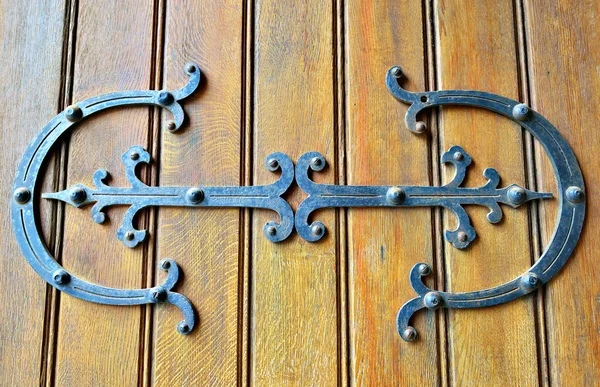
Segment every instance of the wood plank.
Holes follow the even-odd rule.
[[[0,88],[4,101],[0,122],[4,129],[1,136],[2,150],[0,157],[0,190],[9,197],[12,187],[15,169],[29,143],[41,129],[60,110],[62,54],[64,40],[65,6],[64,2],[52,1],[37,4],[27,1],[12,1],[0,1],[0,78],[2,82]],[[0,255],[2,259],[2,270],[0,274],[0,297],[6,301],[0,309],[0,360],[0,378],[6,385],[36,385],[44,383],[45,342],[44,334],[47,287],[44,281],[29,267],[16,243],[11,224],[10,206],[7,198],[0,210],[2,225],[0,232]],[[41,221],[46,237],[54,237],[54,223],[51,206],[42,206],[41,211]],[[52,159],[49,164],[45,187],[52,187],[54,178]],[[54,239],[46,239],[52,250]]]
[[[409,269],[418,262],[432,263],[433,249],[431,209],[368,209],[348,209],[348,242],[351,363],[351,381],[357,385],[440,385],[440,380],[435,313],[416,313],[413,324],[420,331],[420,339],[412,343],[403,342],[396,330],[395,318],[400,306],[415,295],[408,280]],[[348,160],[347,183],[353,185],[430,185],[428,135],[416,136],[404,126],[404,117],[408,106],[400,103],[389,94],[384,83],[387,70],[394,65],[401,65],[408,78],[405,87],[415,91],[426,90],[426,78],[423,19],[422,3],[385,1],[376,2],[358,1],[346,3],[347,95],[347,148]]]
[[[577,247],[564,269],[546,285],[545,299],[550,381],[552,385],[596,385],[600,379],[600,339],[598,332],[600,325],[600,271],[596,262],[598,247],[600,214],[597,199],[600,189],[600,173],[597,168],[600,139],[595,126],[600,116],[600,107],[597,102],[600,83],[598,68],[600,61],[600,43],[597,36],[600,3],[592,1],[577,3],[548,0],[541,3],[525,1],[530,83],[532,98],[532,107],[554,124],[573,149],[584,174],[587,200],[586,223]],[[538,186],[545,190],[556,190],[556,184],[552,167],[538,145],[537,156]],[[543,243],[547,243],[555,226],[558,201],[543,203],[541,226]]]
[[[305,242],[294,232],[287,241],[276,244],[269,242],[261,231],[265,222],[275,219],[270,211],[254,211],[252,226],[251,298],[251,383],[258,385],[334,385],[338,379],[338,326],[336,255],[336,235],[335,212],[331,210],[317,212],[316,217],[328,227],[327,235],[317,243]],[[331,3],[314,0],[301,2],[260,0],[255,3],[254,51],[253,184],[268,184],[276,179],[264,166],[264,159],[271,153],[277,151],[288,154],[295,162],[304,152],[319,151],[326,157],[329,167],[314,176],[317,181],[331,183],[335,181],[336,124],[334,120],[334,90],[337,86],[334,80],[334,31],[333,21],[335,8]],[[285,196],[295,209],[303,196],[297,187]]]
[[[515,32],[513,2],[507,1],[475,1],[456,3],[441,1],[436,3],[438,80],[440,89],[475,89],[493,92],[515,99],[519,99],[518,63]],[[448,339],[451,383],[458,385],[538,385],[538,368],[533,298],[526,297],[498,307],[475,310],[449,311]],[[484,208],[468,208],[472,223],[480,236],[467,250],[460,251],[445,243],[446,259],[447,289],[452,292],[471,291],[488,288],[515,278],[531,265],[528,226],[528,215],[526,209],[513,210],[504,207],[504,219],[500,225],[489,224],[484,218],[488,210]],[[490,112],[469,108],[448,107],[441,110],[440,127],[441,151],[447,150],[451,145],[461,145],[472,157],[474,162],[468,173],[467,186],[478,186],[486,181],[481,177],[484,168],[493,167],[498,170],[504,184],[516,183],[524,186],[525,178],[522,132],[516,124]],[[455,221],[445,212],[445,227],[454,227]],[[445,183],[452,177],[447,168],[443,176]]]
[[[140,4],[115,0],[102,2],[84,1],[79,2],[73,81],[73,102],[103,93],[129,89],[148,89],[151,83],[153,44],[153,3]],[[139,376],[142,308],[97,305],[64,295],[60,301],[58,336],[56,354],[56,383],[60,385],[133,385],[138,383]],[[120,288],[139,288],[144,286],[144,248],[129,249],[117,240],[115,233],[126,208],[111,209],[108,214],[111,219],[106,225],[99,226],[92,221],[88,210],[80,210],[67,206],[65,217],[63,264],[69,270],[92,282]],[[132,145],[148,146],[149,108],[126,108],[121,110],[106,112],[83,123],[81,129],[75,131],[70,140],[67,185],[82,183],[92,187],[92,174],[101,167],[111,172],[113,186],[128,186],[120,156]]]
[[[188,79],[183,70],[187,62],[194,61],[199,65],[205,80],[201,86],[201,90],[185,102],[184,108],[189,118],[189,125],[176,134],[163,131],[160,172],[160,185],[195,185],[236,186],[242,184],[242,92],[242,51],[243,3],[238,1],[200,2],[190,1],[168,2],[166,11],[164,88],[180,88]],[[240,285],[241,266],[240,236],[243,232],[238,209],[160,209],[157,236],[157,259],[168,257],[175,259],[186,274],[178,290],[189,298],[197,309],[200,321],[194,332],[184,337],[174,329],[182,317],[175,308],[159,308],[155,310],[154,380],[157,385],[234,385],[238,379],[238,357]],[[169,116],[163,114],[163,129]],[[165,276],[157,273],[158,282]]]

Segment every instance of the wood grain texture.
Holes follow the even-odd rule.
[[[588,386],[596,385],[600,379],[600,270],[597,264],[600,214],[598,200],[600,193],[600,173],[598,169],[598,149],[600,141],[596,126],[600,115],[600,79],[599,75],[600,45],[598,38],[600,3],[593,1],[575,3],[549,0],[542,3],[526,1],[525,5],[528,42],[530,85],[532,97],[532,107],[554,124],[573,149],[584,175],[587,199],[586,224],[578,244],[567,265],[546,287],[546,317],[550,380],[552,385]],[[536,150],[539,189],[556,190],[556,183],[553,171],[540,146]],[[546,244],[555,227],[557,207],[557,201],[543,203],[541,228],[543,240]]]
[[[152,2],[141,4],[116,1],[80,1],[79,6],[73,80],[73,102],[103,93],[131,89],[148,89],[151,81],[153,10]],[[97,305],[64,295],[60,301],[58,336],[56,354],[56,384],[61,385],[137,385],[139,375],[142,308]],[[119,288],[139,288],[144,286],[144,248],[129,249],[119,242],[115,234],[124,214],[125,208],[109,209],[107,225],[95,225],[88,210],[80,210],[67,206],[65,217],[63,260],[65,268],[92,282]],[[125,108],[103,113],[86,121],[73,133],[69,146],[67,181],[68,186],[78,183],[92,186],[92,175],[98,169],[106,169],[111,173],[113,186],[128,186],[120,156],[132,145],[148,146],[148,108]],[[139,224],[144,225],[143,216]]]
[[[251,383],[258,385],[335,385],[338,379],[337,285],[335,240],[336,234],[335,214],[333,210],[320,211],[314,215],[328,227],[327,234],[321,241],[314,243],[305,242],[295,233],[284,242],[276,244],[269,242],[261,232],[265,222],[273,219],[273,213],[256,210],[252,221],[251,304]],[[259,0],[255,4],[254,50],[253,185],[266,184],[275,180],[275,176],[264,167],[265,157],[275,151],[286,153],[295,161],[306,151],[318,151],[324,155],[329,165],[323,172],[313,174],[315,181],[333,183],[335,179],[335,156],[336,138],[334,116],[334,90],[337,86],[333,78],[334,38],[333,20],[335,16],[333,3],[313,0],[304,2]],[[294,184],[287,198],[295,209],[303,196]]]
[[[518,63],[512,1],[437,2],[435,12],[437,28],[438,89],[474,89],[488,91],[519,100]],[[538,377],[534,310],[531,296],[497,307],[474,310],[453,310],[449,311],[448,338],[451,383],[458,385],[538,385]],[[498,225],[489,224],[485,218],[486,208],[468,208],[472,223],[480,237],[467,249],[460,251],[445,243],[446,259],[447,289],[452,292],[471,291],[492,287],[512,279],[530,267],[531,261],[528,232],[528,214],[525,208],[514,210],[504,207],[504,220]],[[481,177],[484,169],[491,166],[497,169],[504,185],[515,183],[524,185],[525,177],[522,132],[519,127],[504,118],[487,111],[470,108],[449,107],[441,109],[440,126],[440,143],[443,151],[456,144],[462,146],[475,160],[469,170],[466,185],[479,186],[486,181]],[[445,212],[445,227],[454,227],[455,221]],[[453,172],[447,169],[443,175],[444,182],[448,182]]]
[[[0,111],[0,122],[2,126],[0,141],[3,150],[0,154],[0,191],[4,194],[0,211],[1,226],[0,235],[0,259],[2,266],[0,273],[0,298],[4,301],[0,311],[0,385],[37,385],[44,382],[44,320],[47,291],[47,285],[29,266],[22,255],[12,231],[11,212],[12,188],[14,173],[26,147],[39,131],[60,110],[62,48],[64,40],[63,28],[64,24],[65,5],[58,1],[49,1],[42,4],[13,0],[0,2],[0,91],[4,102]],[[41,210],[41,222],[47,237],[53,235],[53,221],[50,206],[44,206]],[[45,187],[52,187],[54,178],[53,167],[49,166]],[[50,239],[48,243],[51,247],[54,241]]]
[[[180,88],[188,79],[183,70],[187,62],[194,61],[200,66],[204,79],[199,91],[184,103],[184,107],[190,123],[175,135],[163,130],[160,172],[160,185],[189,185],[236,186],[241,184],[242,136],[242,49],[243,3],[236,1],[203,2],[189,1],[167,2],[165,37],[164,87],[168,89]],[[239,279],[241,274],[239,243],[242,230],[239,209],[160,209],[157,237],[157,258],[174,258],[185,273],[178,290],[192,301],[199,314],[199,324],[190,335],[182,336],[175,329],[182,316],[173,308],[157,308],[155,312],[154,379],[156,385],[172,386],[177,385],[234,385],[238,378],[238,329],[240,286]],[[165,274],[159,273],[156,280],[161,282]],[[163,124],[170,116],[163,114]]]
[[[403,342],[396,331],[395,317],[401,305],[415,295],[407,278],[411,267],[418,262],[433,263],[431,209],[366,209],[348,209],[348,241],[351,366],[351,381],[356,385],[440,385],[436,326],[434,313],[420,313],[416,315],[413,324],[420,331],[421,339],[411,344]],[[410,132],[404,125],[404,117],[408,106],[400,103],[389,94],[384,83],[386,72],[392,65],[401,65],[409,80],[404,86],[410,90],[421,91],[426,89],[426,75],[423,28],[423,10],[419,2],[358,1],[347,3],[346,36],[347,75],[346,94],[347,139],[347,183],[351,185],[430,185],[428,135],[418,136]]]

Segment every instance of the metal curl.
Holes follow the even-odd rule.
[[[417,336],[416,330],[408,324],[411,317],[416,311],[425,308],[434,309],[438,307],[453,308],[476,308],[496,305],[510,301],[533,291],[542,284],[550,280],[564,265],[574,250],[582,230],[585,213],[585,188],[581,171],[573,151],[555,127],[541,115],[525,105],[511,99],[486,92],[458,90],[435,91],[420,93],[409,92],[401,87],[401,82],[404,77],[402,70],[397,66],[387,71],[386,82],[387,88],[395,98],[410,105],[405,118],[406,127],[416,133],[421,133],[415,116],[425,109],[435,106],[452,105],[472,106],[489,110],[502,115],[517,123],[528,131],[539,141],[551,161],[557,182],[559,195],[558,219],[551,239],[542,255],[530,269],[513,280],[496,287],[479,291],[459,293],[439,292],[429,289],[422,284],[421,277],[429,274],[430,270],[426,264],[415,265],[411,271],[410,280],[418,296],[400,307],[397,318],[397,330],[404,341],[413,341]],[[529,197],[530,193],[520,187],[514,185],[506,188],[504,194],[506,200],[502,202],[514,207],[520,204]],[[486,170],[483,175],[489,180],[488,185],[497,186],[497,171]],[[502,213],[493,205],[487,219],[493,222],[498,220]]]

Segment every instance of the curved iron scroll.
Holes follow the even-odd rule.
[[[557,181],[559,206],[557,223],[551,239],[542,255],[530,269],[512,281],[493,288],[478,291],[459,293],[439,292],[426,287],[421,278],[430,274],[432,269],[426,264],[421,263],[414,266],[410,273],[410,283],[418,296],[405,303],[400,309],[397,316],[397,328],[400,335],[405,341],[413,341],[417,336],[417,332],[409,323],[411,316],[420,309],[455,308],[476,308],[496,305],[510,301],[533,291],[540,285],[551,279],[565,264],[575,247],[582,229],[585,212],[584,182],[580,168],[572,150],[554,126],[542,116],[525,105],[513,100],[493,94],[479,91],[452,90],[415,93],[402,89],[400,82],[404,76],[401,68],[397,66],[389,70],[386,77],[387,88],[395,98],[410,105],[405,118],[406,127],[417,134],[424,130],[424,123],[416,121],[416,116],[423,110],[434,106],[451,105],[460,105],[478,107],[500,114],[514,121],[531,133],[538,140],[545,150],[552,164]]]
[[[127,247],[135,247],[147,237],[147,231],[134,228],[134,218],[141,209],[151,206],[218,207],[246,207],[270,209],[278,213],[281,223],[267,222],[262,231],[272,243],[287,239],[295,226],[300,236],[311,243],[321,239],[327,230],[321,222],[308,223],[312,213],[321,207],[387,207],[442,206],[453,212],[458,221],[457,229],[446,231],[445,238],[457,248],[466,248],[477,236],[463,207],[470,204],[489,207],[488,222],[497,223],[502,217],[501,203],[515,208],[530,200],[549,198],[552,194],[533,192],[514,184],[499,189],[499,176],[496,170],[490,168],[483,171],[488,183],[476,188],[461,187],[472,159],[462,148],[455,146],[442,155],[441,162],[454,165],[455,175],[451,182],[441,187],[417,186],[345,186],[317,184],[309,178],[309,169],[318,172],[326,166],[325,158],[317,152],[309,152],[300,157],[295,168],[291,159],[283,153],[274,153],[266,158],[266,167],[271,171],[282,170],[279,179],[270,185],[238,187],[152,187],[145,184],[136,176],[137,165],[150,162],[150,154],[138,146],[132,146],[122,157],[130,187],[112,187],[106,184],[108,171],[98,169],[93,178],[95,189],[78,184],[60,192],[42,194],[43,198],[63,201],[77,207],[95,203],[92,209],[93,220],[100,224],[107,219],[103,209],[115,205],[130,206],[116,235]],[[410,105],[406,117],[407,127],[416,133],[423,132],[424,124],[416,122],[416,116],[421,110],[437,105],[466,105],[484,108],[503,115],[517,122],[532,133],[544,147],[554,167],[559,189],[559,217],[553,237],[544,254],[532,268],[514,280],[498,287],[475,292],[455,293],[438,292],[426,287],[420,279],[432,271],[426,264],[418,264],[411,270],[410,281],[418,296],[402,306],[397,317],[397,328],[403,340],[412,341],[417,337],[416,330],[408,324],[412,314],[421,308],[465,308],[489,306],[509,301],[532,291],[540,284],[549,280],[564,264],[573,250],[581,232],[585,210],[584,186],[581,172],[574,155],[566,142],[549,122],[523,104],[493,94],[475,91],[440,91],[421,93],[408,92],[400,87],[402,72],[398,66],[387,73],[386,86],[396,98]],[[41,277],[59,290],[85,300],[103,304],[126,305],[166,302],[176,305],[183,312],[184,318],[176,327],[181,334],[189,333],[195,327],[197,317],[191,302],[182,295],[171,291],[179,277],[179,269],[174,260],[165,259],[160,262],[160,268],[169,272],[163,284],[147,289],[131,290],[111,288],[89,283],[65,270],[54,259],[42,240],[36,217],[37,206],[35,201],[40,169],[54,143],[75,124],[96,113],[114,107],[126,105],[154,105],[163,107],[173,113],[173,120],[167,121],[167,129],[172,132],[180,128],[184,120],[184,112],[179,102],[195,91],[200,84],[201,74],[197,64],[189,63],[185,70],[190,79],[187,85],[177,91],[130,91],[107,94],[91,98],[69,107],[51,120],[27,148],[18,168],[13,187],[12,221],[17,240],[26,259]],[[300,205],[295,215],[286,200],[281,197],[291,185],[295,177],[299,187],[309,195]]]

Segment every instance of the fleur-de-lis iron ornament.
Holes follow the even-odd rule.
[[[499,175],[495,169],[488,168],[483,173],[488,183],[476,188],[461,187],[472,159],[460,146],[454,146],[442,155],[441,162],[451,164],[455,171],[454,178],[445,186],[351,186],[316,184],[309,176],[309,170],[317,172],[326,167],[326,159],[318,152],[307,152],[299,158],[295,167],[291,159],[283,153],[273,153],[266,158],[266,168],[274,172],[281,169],[280,178],[272,184],[261,186],[219,187],[199,186],[187,187],[152,187],[145,184],[135,175],[138,164],[151,162],[149,153],[139,146],[133,146],[123,154],[122,160],[130,187],[112,187],[106,184],[108,172],[100,169],[93,175],[94,189],[78,184],[60,192],[42,194],[42,198],[60,200],[80,208],[93,202],[92,215],[94,222],[102,223],[106,220],[105,208],[117,205],[130,206],[116,235],[126,246],[133,248],[146,239],[147,231],[134,228],[134,218],[140,210],[153,206],[211,207],[245,207],[269,209],[279,214],[279,223],[272,221],[264,225],[263,232],[270,241],[278,242],[287,238],[295,228],[301,237],[310,242],[318,241],[326,232],[325,225],[317,221],[309,222],[312,213],[317,209],[329,207],[399,207],[436,206],[448,208],[457,218],[457,229],[445,231],[445,239],[458,249],[466,248],[477,236],[463,205],[478,205],[490,208],[486,219],[494,224],[502,219],[501,203],[515,208],[530,200],[551,198],[552,194],[534,192],[514,184],[499,189]],[[583,177],[574,154],[560,133],[543,117],[523,104],[491,93],[455,90],[413,93],[400,88],[403,75],[401,67],[393,67],[387,72],[386,83],[391,95],[410,106],[406,114],[406,126],[415,133],[424,132],[425,124],[416,121],[417,114],[427,108],[444,105],[465,105],[487,109],[512,119],[535,136],[543,146],[553,166],[558,185],[559,217],[552,239],[535,265],[514,280],[494,288],[474,292],[458,293],[438,292],[425,286],[421,278],[430,274],[431,268],[425,263],[416,264],[410,272],[410,282],[418,296],[402,305],[397,317],[397,329],[403,340],[412,341],[417,337],[416,330],[408,324],[411,317],[419,309],[456,308],[475,308],[500,304],[529,293],[554,276],[566,262],[575,247],[583,225],[585,206]],[[156,105],[169,110],[174,117],[165,125],[170,132],[178,131],[184,120],[184,113],[180,102],[194,92],[200,84],[201,72],[196,64],[190,63],[184,68],[190,79],[187,85],[177,91],[129,91],[106,94],[88,99],[69,107],[51,120],[27,148],[17,170],[13,188],[12,217],[14,232],[25,258],[42,278],[59,290],[82,299],[102,304],[125,305],[167,302],[176,305],[182,311],[184,319],[176,327],[182,335],[191,332],[196,324],[197,314],[186,296],[171,291],[179,277],[179,268],[173,259],[163,259],[158,266],[168,272],[166,280],[153,288],[132,290],[111,288],[90,283],[70,273],[58,264],[44,244],[36,220],[36,197],[40,170],[53,144],[69,129],[93,114],[114,107],[126,105]],[[302,190],[308,194],[295,213],[282,196],[295,180]]]

